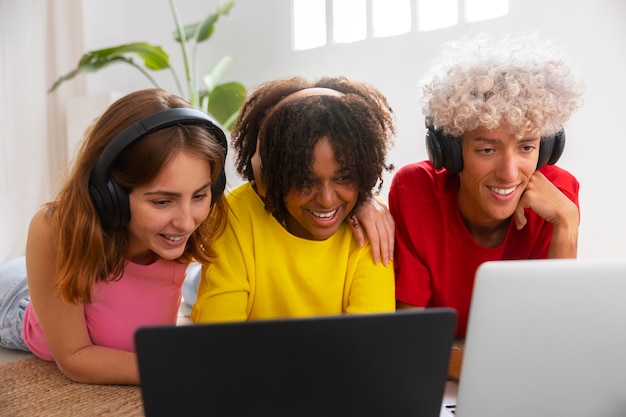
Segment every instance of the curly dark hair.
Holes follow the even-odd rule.
[[[382,170],[392,170],[394,166],[385,164],[386,156],[395,136],[394,114],[386,98],[374,86],[340,77],[327,77],[311,82],[299,77],[267,82],[256,89],[243,106],[240,116],[232,132],[232,142],[236,155],[236,168],[239,174],[250,181],[255,180],[251,160],[256,151],[257,138],[260,144],[261,177],[266,189],[265,206],[280,222],[286,218],[285,196],[293,189],[303,192],[313,185],[312,165],[314,146],[320,138],[328,137],[335,152],[336,158],[343,168],[351,172],[351,177],[359,191],[357,207],[370,196],[373,188],[379,182],[378,191],[382,186]],[[283,100],[294,93],[309,88],[327,88],[340,92],[342,96],[328,95],[301,96]]]

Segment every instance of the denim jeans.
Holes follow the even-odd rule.
[[[26,272],[25,257],[21,257],[12,260],[0,265],[0,346],[11,349],[28,351],[29,350],[23,340],[22,333],[22,326],[25,310],[30,302],[30,298],[27,285]]]
[[[198,287],[200,282],[201,276],[201,270],[202,264],[195,262],[191,262],[187,268],[186,273],[186,277],[183,283],[182,292],[183,290],[183,297],[184,301],[189,307],[193,307],[197,297]]]

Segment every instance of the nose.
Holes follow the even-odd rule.
[[[186,204],[180,203],[176,208],[175,212],[173,216],[172,221],[173,226],[182,231],[186,232],[195,229],[195,223],[193,213],[190,204]]]
[[[507,150],[501,154],[501,156],[498,162],[497,169],[496,173],[498,177],[504,181],[514,181],[518,178],[519,161],[516,154],[512,150]]]
[[[334,204],[335,200],[335,192],[334,188],[331,183],[325,183],[319,184],[315,187],[316,189],[316,199],[318,203],[323,207],[330,207]]]

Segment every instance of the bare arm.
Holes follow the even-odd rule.
[[[579,223],[579,214],[578,207],[540,172],[536,171],[533,175],[524,193],[514,214],[515,221],[518,229],[524,228],[526,221],[524,213],[524,208],[530,208],[547,221],[553,225],[553,234],[549,249],[548,258],[577,258],[577,247]]]
[[[62,300],[54,287],[56,251],[54,245],[55,239],[48,219],[44,211],[39,211],[31,222],[28,235],[26,255],[28,282],[32,305],[43,329],[58,367],[64,375],[77,382],[103,384],[139,384],[139,377],[136,354],[95,345],[91,341],[85,320],[83,304],[70,304]]]
[[[386,205],[375,197],[372,197],[365,202],[355,211],[355,215],[347,219],[355,236],[358,240],[361,246],[364,244],[364,234],[366,232],[372,247],[372,253],[375,263],[382,261],[384,265],[389,266],[389,261],[393,259],[394,250],[395,228],[395,223]]]

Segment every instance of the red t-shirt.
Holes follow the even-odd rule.
[[[527,225],[519,231],[512,220],[504,242],[497,248],[487,248],[480,246],[472,237],[463,223],[458,206],[459,176],[443,169],[435,170],[428,160],[403,166],[393,178],[389,195],[389,207],[396,223],[396,237],[394,261],[396,277],[396,300],[418,306],[433,307],[453,307],[458,313],[457,338],[465,337],[471,297],[476,269],[481,263],[492,260],[537,259],[547,258],[553,226],[531,210],[526,210]],[[539,170],[578,206],[579,182],[568,172],[553,165],[546,165]]]

